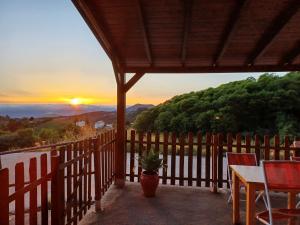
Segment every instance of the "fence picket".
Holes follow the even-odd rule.
[[[284,141],[284,148],[285,146],[284,154],[284,158],[285,160],[289,160],[290,156],[290,145],[289,136],[285,136]]]
[[[172,144],[171,161],[171,185],[175,185],[176,168],[176,140],[177,138],[175,133],[173,131],[172,136]]]
[[[59,157],[57,156],[52,156],[51,159],[51,174],[52,172],[51,181],[51,221],[51,225],[61,225],[60,223],[59,214],[60,210],[59,201],[59,184],[58,180],[59,162]]]
[[[237,153],[241,153],[241,135],[239,132],[236,136],[236,151]]]
[[[143,152],[143,147],[144,149],[143,142],[144,136],[143,132],[139,132],[138,137],[139,144],[138,157],[140,158],[142,156]],[[142,169],[140,165],[138,167],[138,181],[140,181],[140,176],[142,172]]]
[[[23,225],[24,223],[24,193],[20,192],[18,193],[18,190],[21,190],[24,186],[24,163],[22,162],[15,164],[15,192],[17,192],[18,194],[16,195],[15,204],[15,220],[16,224]]]
[[[201,176],[202,170],[202,136],[201,132],[198,132],[197,137],[197,186],[201,186],[201,182],[202,174]]]
[[[268,135],[265,135],[264,138],[264,149],[265,147],[264,158],[265,160],[269,160],[270,158],[270,140]]]
[[[156,152],[160,152],[160,148],[159,144],[160,140],[160,134],[161,133],[157,132],[155,134],[155,150]]]
[[[84,162],[83,169],[83,206],[84,204],[83,209],[84,215],[87,211],[88,200],[87,193],[88,195],[87,191],[88,187],[87,182],[87,172],[88,163],[87,159],[88,149],[88,143],[86,139],[84,142],[84,145],[83,154],[85,154],[85,157],[83,158]]]
[[[89,142],[88,149],[88,209],[90,209],[92,198],[92,158],[94,155],[93,146],[94,148],[93,143],[94,143],[92,139],[90,138],[89,137],[88,144]],[[93,175],[96,176],[96,173]]]
[[[48,184],[47,179],[44,179],[41,184],[41,217],[42,225],[47,225],[48,223],[48,208],[49,210],[48,201]],[[48,166],[47,158],[47,154],[42,154],[40,158],[40,166],[41,170],[40,170],[42,179],[43,178],[46,178],[47,174],[47,164]]]
[[[245,145],[246,153],[250,153],[251,151],[251,138],[250,134],[247,134],[245,138]]]
[[[211,143],[211,135],[210,133],[206,133],[206,141],[205,162],[205,186],[208,187],[210,186],[210,157],[211,153],[210,155]]]
[[[212,192],[216,193],[217,192],[218,174],[217,166],[218,164],[218,135],[214,134],[213,137],[212,155]]]
[[[168,144],[169,136],[168,132],[164,132],[163,145],[163,164],[164,164],[163,168],[162,179],[162,183],[165,184],[167,183],[167,174],[168,158]],[[158,140],[159,142],[159,139]]]
[[[133,182],[134,180],[134,171],[135,155],[135,131],[133,130],[131,130],[131,134],[130,141],[131,139],[130,148],[130,181]]]
[[[151,132],[147,132],[147,143],[146,148],[147,152],[149,152],[151,148],[152,134]]]
[[[228,134],[227,135],[227,152],[232,152],[232,145],[233,141],[232,134],[230,133]],[[229,178],[228,169],[227,172],[227,182],[228,180]],[[231,187],[229,185],[229,183],[228,181],[227,183],[227,188]]]
[[[71,194],[71,174],[72,176],[71,171],[71,166],[70,164],[67,168],[67,179],[66,177],[67,181],[67,204],[70,204],[71,202],[69,198],[69,197]],[[67,148],[67,161],[70,161],[72,157],[72,153],[71,151],[72,145],[68,145]],[[67,215],[67,220],[68,222],[71,218],[71,210],[69,210],[71,209],[67,210],[66,217]]]
[[[73,201],[77,203],[78,195],[78,190],[76,184],[77,186],[78,172],[78,161],[77,161],[73,163],[73,190],[74,194]],[[78,216],[77,211],[78,206],[77,204],[73,204],[73,224],[76,225],[78,220]],[[80,143],[76,142],[73,147],[74,151],[73,152],[73,158],[76,158],[78,154],[78,150],[79,144]]]
[[[189,132],[191,133],[188,133],[188,186],[192,186],[193,180],[192,182],[193,176],[193,136],[194,138],[193,133]]]
[[[30,221],[30,225],[36,225],[37,223],[37,188],[35,185],[30,191],[30,206],[29,213],[30,211],[29,217]],[[30,183],[32,183],[36,181],[37,179],[37,162],[36,158],[31,158],[30,160],[29,169]]]
[[[279,150],[280,144],[280,140],[279,135],[275,135],[274,140],[274,150],[275,160],[279,160],[280,156],[280,148]]]
[[[223,187],[223,136],[222,134],[218,134],[218,187],[221,188]]]
[[[258,165],[260,164],[260,139],[258,135],[255,135],[255,152]]]
[[[179,161],[179,185],[182,186],[184,185],[184,163],[185,147],[185,137],[184,135],[180,135],[179,140],[180,147],[179,154],[179,158],[180,156]]]

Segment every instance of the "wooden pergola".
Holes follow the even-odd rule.
[[[125,178],[125,126],[126,94],[145,73],[210,73],[243,72],[300,71],[300,0],[150,0],[72,0],[75,5],[112,62],[117,84],[117,122],[115,183],[120,187],[124,186]],[[126,72],[135,74],[130,80],[126,82]]]

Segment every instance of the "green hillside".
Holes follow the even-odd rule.
[[[244,80],[224,84],[216,88],[209,88],[205,90],[176,96],[166,102],[141,113],[136,119],[133,126],[139,131],[168,131],[180,133],[191,131],[195,132],[200,131],[221,132],[225,133],[230,132],[235,133],[240,132],[245,133],[272,134],[278,133],[282,135],[286,134],[293,135],[300,134],[300,72],[292,72],[281,77],[271,74],[263,74],[257,79],[250,77]]]

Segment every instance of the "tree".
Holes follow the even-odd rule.
[[[244,133],[277,134],[275,133],[294,135],[300,134],[300,103],[300,72],[292,72],[280,77],[271,73],[267,73],[263,74],[257,79],[250,77],[244,80],[227,83],[215,88],[209,88],[205,90],[176,96],[162,104],[141,113],[136,119],[134,123],[134,127],[139,130],[146,131],[168,131],[180,133],[192,131],[193,132],[201,131],[206,132],[238,133],[239,132]]]

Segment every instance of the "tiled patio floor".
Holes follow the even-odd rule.
[[[118,189],[112,186],[103,199],[102,206],[106,209],[101,213],[95,213],[93,209],[87,214],[80,224],[85,225],[171,225],[232,225],[232,205],[227,203],[227,192],[221,190],[219,194],[212,194],[207,188],[182,187],[163,185],[159,186],[157,193],[157,197],[153,198],[144,198],[139,183],[126,183],[125,189]],[[286,205],[286,200],[281,196],[274,196],[277,205]],[[242,209],[241,212],[241,217],[244,221],[245,215],[244,209],[245,202],[241,202]],[[257,211],[264,209],[262,201],[258,203]]]

